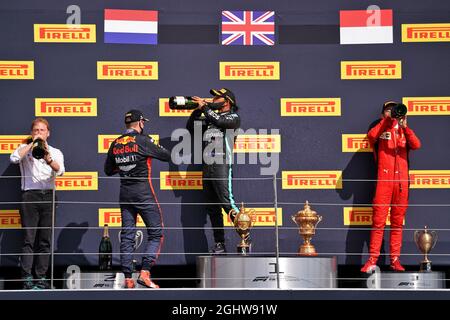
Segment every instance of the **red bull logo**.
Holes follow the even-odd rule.
[[[117,134],[113,135],[98,135],[98,153],[107,153],[112,142],[117,138],[121,136],[120,134]],[[153,139],[154,143],[157,144],[159,143],[159,135],[152,134],[148,136]],[[132,141],[130,140],[125,139],[121,141],[129,141],[121,144],[126,144],[130,142],[135,142],[135,140]]]
[[[136,138],[132,136],[125,136],[116,140],[116,143],[119,144],[125,145],[130,143],[134,143],[136,142]]]

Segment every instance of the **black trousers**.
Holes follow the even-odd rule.
[[[224,231],[224,227],[222,209],[228,214],[231,209],[239,210],[235,203],[232,190],[232,167],[228,164],[212,164],[212,165],[203,165],[203,177],[207,179],[203,179],[203,191],[208,204],[206,208],[208,214],[213,228],[213,233],[215,242],[225,242]]]
[[[23,241],[21,263],[21,271],[23,277],[27,277],[32,276],[33,262],[35,265],[35,273],[38,278],[42,278],[46,276],[49,264],[51,244],[52,205],[52,190],[29,190],[22,193],[22,209],[20,213],[23,230]],[[42,202],[44,201],[49,203],[32,203],[35,202]]]

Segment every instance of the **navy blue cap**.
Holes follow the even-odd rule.
[[[133,110],[128,111],[125,115],[125,123],[128,124],[134,122],[140,121],[141,120],[145,121],[149,121],[149,119],[145,118],[143,114],[140,110],[133,109]]]

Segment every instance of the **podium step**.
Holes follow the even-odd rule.
[[[212,256],[201,256],[197,258],[197,275],[200,280],[199,287],[204,288],[277,288],[277,282],[276,257],[254,257],[250,256],[242,257]],[[337,270],[336,257],[279,257],[279,278],[280,288],[337,288]]]
[[[446,287],[445,282],[445,272],[382,272],[376,271],[368,277],[366,282],[367,288],[374,289],[412,289],[410,290],[419,289],[442,289]]]
[[[64,275],[65,280],[63,286],[64,289],[124,289],[124,274],[121,272],[102,271],[96,272],[82,272],[78,266],[73,265],[68,267],[66,272]],[[136,281],[139,275],[139,273],[133,273],[132,278]],[[140,285],[136,282],[136,288],[146,288]]]

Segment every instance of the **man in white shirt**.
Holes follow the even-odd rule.
[[[10,156],[11,163],[20,165],[22,197],[21,223],[23,228],[23,241],[21,263],[21,269],[24,289],[48,289],[49,285],[46,276],[49,264],[51,240],[53,190],[55,186],[55,177],[64,174],[64,158],[61,151],[48,145],[47,140],[50,135],[50,127],[48,121],[43,118],[36,118],[31,125],[31,142],[27,144],[21,144]],[[32,268],[35,263],[36,284],[33,281]],[[36,147],[39,139],[44,142]]]

